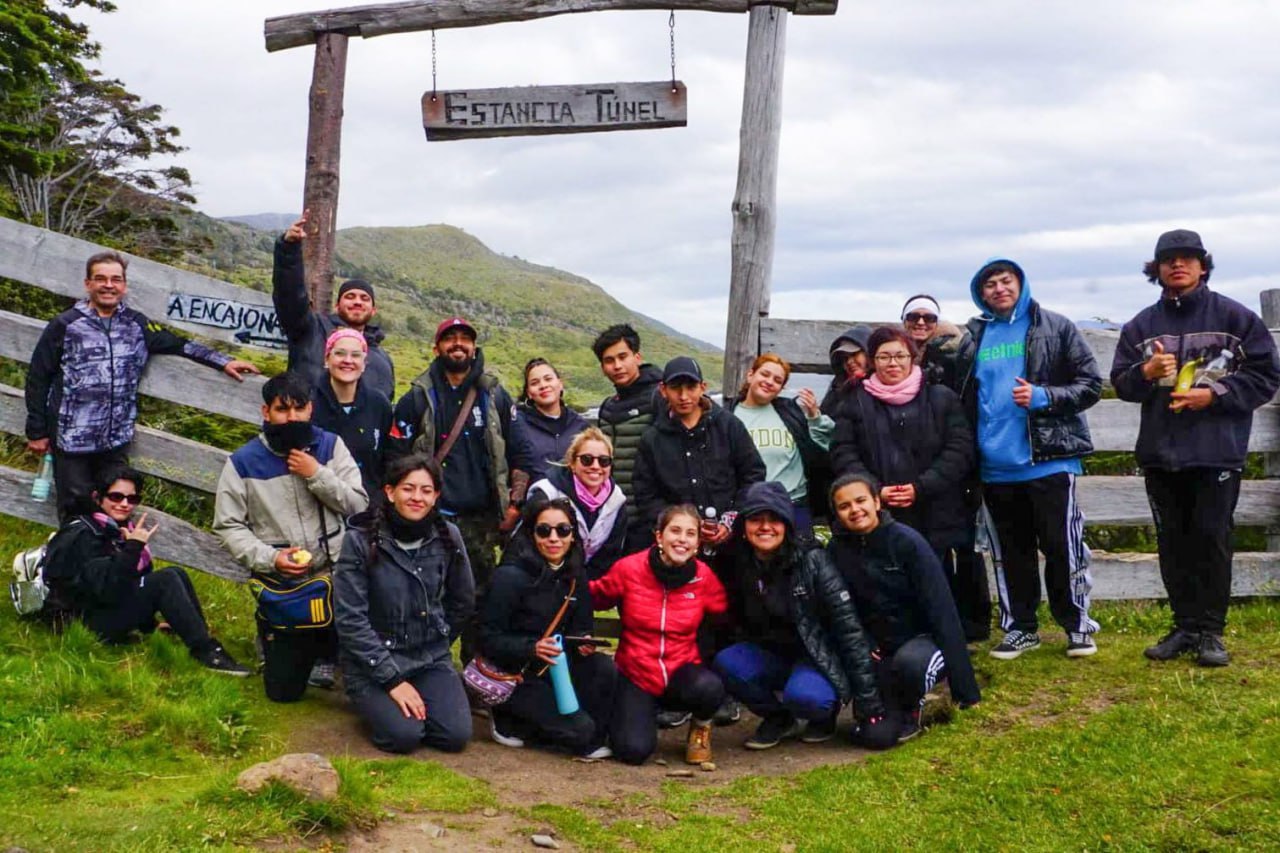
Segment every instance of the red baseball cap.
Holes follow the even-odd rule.
[[[449,331],[455,328],[461,328],[466,329],[474,341],[478,336],[476,330],[468,321],[460,317],[451,317],[441,322],[438,326],[435,335],[435,343],[438,344],[441,338]]]

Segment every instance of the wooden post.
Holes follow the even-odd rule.
[[[330,306],[333,286],[333,262],[340,172],[340,148],[348,38],[346,34],[327,32],[317,35],[312,83],[309,94],[309,114],[303,208],[309,211],[308,235],[302,246],[308,290],[313,308],[326,311]]]
[[[1260,295],[1261,307],[1261,316],[1268,329],[1275,329],[1280,328],[1280,289],[1263,290]],[[1280,453],[1276,452],[1264,453],[1264,475],[1268,478],[1280,478]],[[1280,526],[1274,526],[1267,529],[1267,551],[1272,552],[1280,552]]]
[[[788,11],[775,6],[754,6],[750,9],[737,187],[732,207],[733,223],[730,292],[724,363],[723,386],[727,394],[738,387],[758,350],[758,318],[768,315],[776,220],[777,165],[781,128],[783,75]]]

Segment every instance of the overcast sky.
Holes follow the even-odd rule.
[[[1257,310],[1257,290],[1274,286],[1280,227],[1280,4],[1266,0],[1084,0],[1072,3],[844,1],[835,17],[791,17],[787,48],[772,315],[797,318],[891,318],[911,293],[932,291],[952,319],[972,315],[967,281],[987,257],[1001,253],[1021,261],[1041,302],[1074,318],[1126,319],[1157,295],[1138,272],[1161,231],[1177,226],[1200,230],[1217,263],[1214,284]],[[420,96],[432,86],[429,32],[351,41],[346,88],[339,226],[448,224],[463,228],[495,250],[584,275],[628,305],[717,345],[723,344],[747,16],[679,11],[676,28],[677,75],[688,86],[688,128],[426,143],[421,123]],[[202,211],[212,215],[297,211],[301,206],[311,46],[267,54],[261,32],[265,16],[326,8],[333,0],[121,0],[118,13],[84,15],[104,47],[101,67],[146,99],[164,105],[181,130]],[[589,14],[438,33],[439,89],[665,79],[669,74],[667,12]]]

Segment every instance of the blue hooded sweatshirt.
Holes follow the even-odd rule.
[[[1017,405],[1012,397],[1017,378],[1026,376],[1026,342],[1031,320],[1031,295],[1029,282],[1021,267],[1009,259],[997,257],[987,260],[971,280],[971,296],[987,325],[976,354],[975,377],[977,381],[978,411],[977,431],[981,481],[991,483],[1024,482],[1063,472],[1080,475],[1082,469],[1079,459],[1060,459],[1033,463],[1028,419],[1029,410]],[[979,274],[995,262],[1007,263],[1016,269],[1022,282],[1021,294],[1008,317],[997,317],[982,301]],[[1047,392],[1037,385],[1032,392],[1031,410],[1045,408],[1049,402]]]

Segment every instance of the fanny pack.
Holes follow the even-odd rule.
[[[257,617],[275,630],[288,631],[327,628],[333,622],[332,588],[331,578],[326,574],[304,580],[293,585],[278,580],[254,576],[247,585],[257,602]]]

